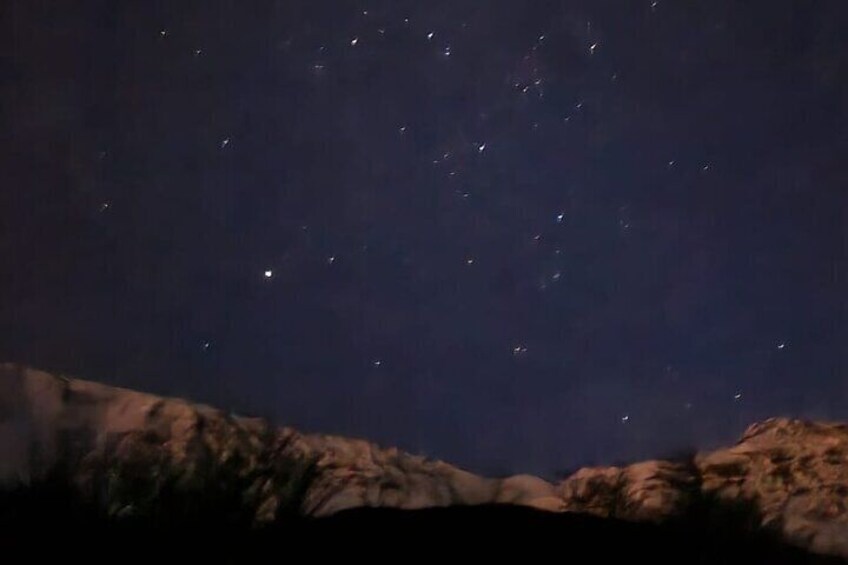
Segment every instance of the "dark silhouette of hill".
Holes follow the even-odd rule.
[[[318,560],[340,558],[382,562],[433,559],[492,561],[559,559],[566,561],[608,563],[624,560],[654,564],[762,563],[767,564],[841,564],[841,559],[811,554],[781,542],[776,536],[744,528],[749,508],[721,508],[711,503],[708,511],[694,512],[680,520],[662,525],[630,522],[571,513],[552,513],[521,506],[491,505],[405,510],[382,508],[357,508],[322,518],[286,517],[267,527],[254,527],[223,510],[216,513],[210,506],[167,523],[145,519],[106,517],[96,506],[82,501],[59,481],[36,484],[0,494],[0,550],[30,562],[59,558],[66,563],[168,563],[185,558],[197,563],[245,564],[284,561],[291,559]]]

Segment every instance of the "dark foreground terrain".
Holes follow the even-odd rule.
[[[0,496],[0,547],[10,563],[35,563],[57,558],[82,564],[101,563],[268,563],[339,558],[384,562],[406,562],[419,559],[518,560],[611,563],[626,559],[630,562],[689,564],[736,563],[790,564],[811,563],[843,563],[837,558],[814,555],[786,545],[769,534],[745,532],[746,512],[742,509],[728,510],[724,516],[690,516],[684,521],[658,526],[568,513],[555,514],[522,507],[502,505],[441,508],[414,511],[359,508],[316,520],[299,517],[283,518],[273,526],[255,529],[226,515],[212,512],[183,521],[168,520],[108,519],[61,488],[39,487],[8,492]]]

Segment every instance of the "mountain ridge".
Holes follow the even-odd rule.
[[[650,460],[624,466],[586,467],[555,483],[525,474],[497,479],[478,476],[455,466],[361,440],[332,435],[304,434],[288,427],[274,427],[262,419],[237,416],[213,407],[50,374],[17,364],[1,364],[0,379],[0,486],[8,490],[58,479],[75,494],[112,519],[186,520],[213,511],[237,523],[251,526],[276,524],[292,516],[324,517],[363,508],[415,510],[438,507],[492,505],[514,505],[555,513],[570,512],[623,521],[664,524],[682,520],[696,511],[710,514],[723,507],[746,508],[743,522],[734,525],[775,534],[785,542],[816,553],[848,558],[848,425],[775,418],[751,425],[733,447],[697,453],[682,461]],[[728,521],[724,513],[714,521]]]

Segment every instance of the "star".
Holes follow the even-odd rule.
[[[848,8],[848,2],[798,2],[794,21],[782,10],[726,0],[696,11],[662,0],[615,3],[505,2],[409,3],[365,0],[329,10],[266,10],[263,18],[244,17],[233,1],[209,11],[175,3],[175,11],[140,2],[132,15],[139,33],[124,33],[116,59],[113,26],[87,25],[84,8],[68,20],[46,60],[39,37],[56,32],[38,10],[15,12],[27,32],[6,83],[39,97],[10,113],[4,148],[25,155],[19,162],[0,159],[0,170],[27,196],[3,198],[6,239],[31,245],[0,244],[6,262],[49,266],[20,277],[0,277],[0,295],[15,296],[0,313],[2,328],[38,305],[67,303],[67,284],[37,284],[45,275],[106,296],[43,311],[56,340],[4,344],[4,354],[55,365],[74,329],[60,319],[80,305],[90,318],[110,320],[87,331],[83,378],[91,359],[119,355],[114,364],[133,368],[133,346],[110,350],[114,335],[130,335],[147,350],[142,375],[125,375],[147,389],[179,392],[193,387],[173,364],[196,364],[220,390],[238,389],[250,412],[273,412],[277,397],[303,400],[286,404],[287,419],[356,436],[363,412],[392,408],[365,430],[392,444],[420,436],[429,456],[460,453],[464,463],[484,473],[493,457],[512,468],[578,466],[599,459],[643,459],[683,441],[701,449],[748,418],[767,418],[791,408],[804,418],[838,408],[848,397],[838,373],[845,322],[838,287],[846,275],[839,211],[839,142],[831,124],[843,105],[830,72],[841,61],[832,48],[836,28],[810,34]],[[506,426],[489,426],[480,442],[451,437],[437,409],[447,398],[458,429],[484,429],[490,408],[506,399]],[[554,452],[535,454],[510,443],[514,426],[546,446],[575,418],[589,430]],[[81,93],[109,107],[47,124]],[[810,342],[816,345],[817,387],[797,375]],[[755,315],[740,314],[723,280],[736,281]],[[143,325],[111,310],[135,312],[156,297]],[[262,379],[239,380],[231,373],[246,360]],[[411,422],[398,407],[412,398],[420,411]],[[60,89],[40,88],[57,72],[67,71]],[[339,407],[315,420],[310,406]],[[357,404],[346,401],[364,383],[366,390]],[[485,375],[484,395],[457,394],[477,389]],[[707,332],[705,347],[688,339]],[[190,319],[174,325],[174,311]]]

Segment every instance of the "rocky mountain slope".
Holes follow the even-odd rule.
[[[393,449],[383,449],[365,441],[332,436],[302,434],[290,428],[275,428],[261,420],[237,416],[206,406],[58,376],[16,365],[0,365],[0,487],[8,493],[33,485],[59,483],[110,519],[152,519],[158,523],[198,520],[211,514],[239,524],[278,524],[293,516],[325,516],[360,507],[415,509],[461,505],[510,504],[557,512],[571,511],[634,522],[673,523],[700,516],[717,523],[733,522],[733,527],[772,532],[793,545],[822,554],[848,558],[848,425],[773,419],[751,426],[736,445],[677,461],[645,461],[625,467],[584,468],[556,485],[528,475],[499,479],[483,478],[450,465]]]

